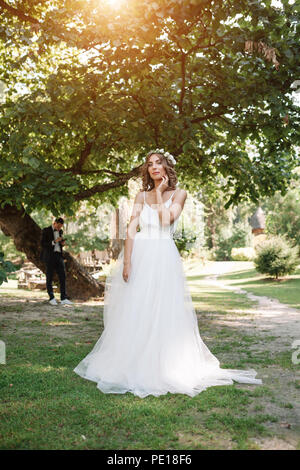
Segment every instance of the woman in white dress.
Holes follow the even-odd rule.
[[[231,384],[235,381],[250,384],[262,384],[261,380],[255,378],[256,370],[242,370],[222,369],[217,358],[211,353],[200,337],[197,319],[178,250],[173,239],[173,235],[186,199],[186,191],[176,187],[177,179],[174,167],[176,162],[173,156],[161,149],[157,149],[148,153],[142,172],[144,191],[139,192],[136,196],[124,246],[119,255],[113,271],[106,281],[104,300],[104,330],[91,352],[78,364],[74,371],[83,378],[96,382],[99,389],[105,393],[123,393],[130,392],[142,398],[151,395],[157,396],[172,393],[186,394],[192,397],[211,386]]]

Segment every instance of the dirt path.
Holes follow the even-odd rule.
[[[238,294],[245,294],[251,300],[257,303],[254,308],[246,310],[250,317],[240,318],[234,317],[236,324],[246,328],[248,327],[255,328],[262,330],[267,334],[278,337],[269,346],[274,350],[285,350],[288,344],[291,348],[294,341],[300,340],[300,311],[285,304],[280,303],[277,299],[273,299],[265,296],[258,296],[236,286],[226,284],[224,281],[218,280],[218,276],[228,273],[232,273],[234,266],[232,262],[216,262],[205,267],[201,273],[208,274],[205,278],[205,283],[214,287],[230,290]],[[230,318],[231,326],[233,318]],[[225,324],[227,316],[223,321]]]
[[[271,341],[266,341],[248,347],[260,351],[265,351],[276,353],[290,351],[292,360],[292,353],[300,348],[300,311],[269,297],[255,295],[237,286],[229,285],[225,281],[217,279],[221,275],[235,272],[235,265],[231,262],[214,262],[206,265],[200,272],[205,275],[204,281],[207,286],[230,290],[238,294],[245,294],[250,300],[255,302],[253,307],[243,311],[247,315],[227,315],[216,319],[216,323],[241,329],[247,334],[253,334],[253,330],[258,336],[272,337]],[[290,403],[293,407],[291,412],[279,406],[275,402],[266,403],[266,412],[278,415],[279,422],[270,426],[275,433],[281,437],[266,438],[260,441],[255,441],[262,449],[287,450],[296,449],[299,444],[300,434],[300,409],[299,390],[290,387],[291,383],[300,382],[300,373],[296,374],[288,369],[283,369],[274,365],[261,372],[260,376],[265,384],[276,388],[280,403]],[[299,342],[297,348],[291,346],[297,341]],[[249,262],[249,268],[254,267]]]

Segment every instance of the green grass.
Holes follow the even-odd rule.
[[[237,448],[247,448],[247,440],[250,436],[267,434],[264,423],[273,421],[276,417],[254,412],[250,417],[247,409],[254,401],[252,388],[246,386],[244,390],[231,386],[212,387],[192,399],[186,396],[169,394],[160,398],[150,397],[141,399],[130,394],[122,395],[106,395],[101,393],[92,382],[80,379],[71,370],[90,349],[90,345],[76,346],[67,340],[63,346],[55,346],[55,341],[47,342],[38,337],[36,341],[30,339],[24,340],[20,338],[7,344],[9,354],[7,359],[9,366],[2,366],[1,382],[1,448],[10,449],[159,449],[189,449],[190,445],[187,437],[194,433],[199,437],[193,448],[214,448],[219,437],[221,441],[226,437]],[[213,430],[213,443],[208,437]],[[186,433],[187,443],[183,440]]]
[[[194,303],[199,314],[199,327],[203,340],[220,361],[222,368],[253,368],[267,376],[262,386],[239,384],[209,388],[193,398],[179,394],[168,394],[159,398],[151,396],[141,399],[129,393],[124,395],[104,394],[97,389],[95,383],[82,379],[74,373],[73,369],[90,350],[103,330],[102,305],[80,304],[62,310],[50,307],[44,302],[45,296],[35,292],[32,297],[26,292],[28,302],[20,302],[25,291],[18,291],[16,298],[6,292],[7,296],[3,298],[0,313],[1,338],[6,342],[7,365],[0,365],[1,402],[0,407],[0,449],[246,449],[258,448],[252,439],[276,436],[283,432],[280,426],[280,413],[294,413],[292,400],[279,389],[277,381],[267,377],[279,377],[282,373],[290,375],[285,391],[296,392],[300,384],[293,379],[297,367],[291,363],[291,351],[271,351],[267,348],[276,338],[253,330],[253,334],[228,325],[220,324],[219,320],[233,315],[237,318],[247,315],[247,309],[256,305],[244,296],[206,285],[202,275],[189,276]]]
[[[224,314],[241,312],[243,314],[245,309],[252,307],[255,303],[253,302],[244,295],[239,295],[228,290],[209,286],[201,276],[186,276],[191,290],[194,307],[201,312],[219,313],[221,312]]]
[[[7,365],[3,366],[0,382],[2,402],[0,411],[1,425],[1,448],[10,449],[184,449],[194,448],[198,449],[221,448],[224,442],[229,443],[232,448],[251,448],[250,437],[268,435],[266,424],[276,421],[276,416],[263,413],[263,409],[249,411],[250,407],[257,406],[258,396],[263,400],[272,394],[270,387],[232,386],[212,387],[193,398],[182,395],[167,395],[159,398],[151,397],[141,399],[130,394],[122,395],[105,395],[99,391],[94,383],[82,379],[72,372],[73,368],[91,349],[91,344],[97,337],[94,326],[98,324],[96,317],[94,325],[81,336],[79,329],[73,331],[74,337],[64,339],[42,333],[39,321],[27,326],[31,335],[16,334],[7,340]],[[229,329],[222,328],[219,335],[214,331],[213,341],[219,343],[211,350],[220,352],[226,338],[231,338]],[[240,348],[258,339],[242,336],[234,343]],[[258,356],[254,354],[246,359],[247,368],[258,363]],[[222,366],[239,366],[235,363]]]
[[[276,299],[282,303],[290,305],[291,307],[300,309],[300,268],[293,274],[278,280],[273,279],[259,273],[254,269],[251,270],[241,271],[231,274],[222,275],[218,277],[219,280],[226,281],[226,284],[237,286],[256,295],[265,296]]]

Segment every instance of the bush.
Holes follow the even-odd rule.
[[[7,282],[7,274],[17,270],[17,268],[9,261],[4,261],[4,253],[2,252],[0,252],[0,286],[3,282]]]
[[[18,251],[15,246],[14,243],[13,239],[4,235],[4,234],[0,229],[0,251],[5,253],[5,259],[14,263],[15,264],[23,264],[27,256],[23,253]]]
[[[79,229],[76,233],[67,234],[66,238],[67,242],[67,250],[71,252],[73,255],[77,255],[82,251],[90,251],[95,249],[101,251],[106,249],[109,245],[109,239],[108,237],[104,239],[100,238],[96,236],[93,237],[88,235],[83,229]]]
[[[204,263],[208,261],[209,260],[214,260],[212,250],[211,250],[204,246],[196,246],[196,244],[195,244],[189,253],[189,258],[195,258],[201,260],[202,263]]]
[[[249,229],[237,224],[237,225],[233,226],[232,232],[231,236],[225,236],[221,233],[218,238],[217,243],[217,247],[215,251],[215,259],[218,261],[224,261],[231,260],[231,252],[233,248],[237,248],[244,247],[248,240],[249,232],[248,234]]]
[[[235,261],[250,261],[254,259],[256,254],[254,248],[250,247],[243,247],[239,248],[232,248],[231,253],[231,259]]]
[[[197,236],[193,231],[185,229],[184,231],[179,232],[175,232],[174,237],[174,241],[180,254],[183,255],[183,254],[188,255],[191,251],[194,245],[197,238]]]
[[[254,263],[257,271],[263,274],[267,274],[278,279],[278,277],[293,273],[296,269],[300,261],[298,254],[298,246],[292,246],[286,238],[282,236],[276,236],[266,240],[261,244],[256,247],[257,255],[254,260]]]

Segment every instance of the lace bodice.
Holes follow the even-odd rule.
[[[144,203],[143,208],[140,214],[139,221],[140,231],[136,233],[136,237],[141,238],[172,238],[177,226],[178,222],[178,218],[170,225],[163,227],[160,222],[159,218],[158,211],[147,204],[146,199],[145,190],[144,193]],[[167,201],[164,202],[166,207],[170,207],[175,190]]]

